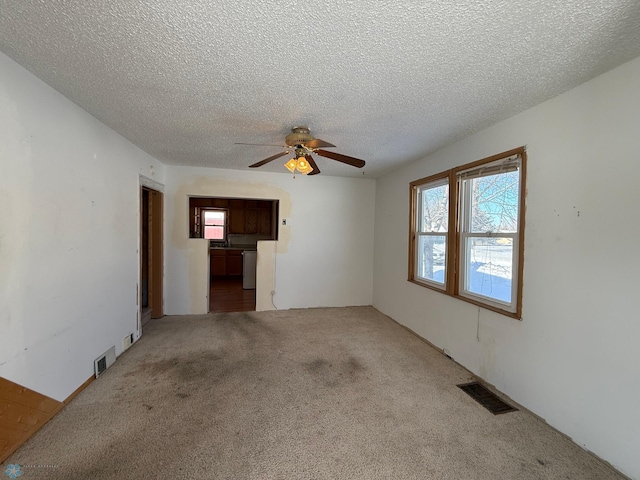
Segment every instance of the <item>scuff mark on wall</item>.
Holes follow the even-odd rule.
[[[5,342],[0,353],[1,366],[21,353],[19,346],[29,341],[21,322],[25,315],[26,306],[32,301],[25,287],[28,283],[30,268],[21,268],[21,264],[27,265],[34,258],[30,240],[35,244],[43,245],[46,236],[34,234],[38,231],[34,220],[38,211],[30,193],[34,183],[34,151],[26,136],[32,137],[26,125],[21,121],[20,108],[12,98],[9,90],[0,85],[0,99],[3,106],[0,116],[3,131],[2,148],[3,176],[0,180],[0,217],[2,221],[0,228],[0,302],[3,307],[0,313],[0,337],[11,341]]]

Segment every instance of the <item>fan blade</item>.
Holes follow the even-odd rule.
[[[336,146],[332,144],[327,142],[320,139],[314,139],[304,144],[305,147],[314,149],[319,148],[327,148],[334,147]]]
[[[319,149],[314,152],[319,155],[344,163],[358,168],[361,168],[365,165],[365,161],[352,157],[333,152],[328,151]]]
[[[313,171],[308,174],[308,176],[313,175],[315,175],[321,173],[320,170],[311,155],[307,154],[306,153],[305,157],[310,166],[313,168]]]
[[[264,144],[246,143],[241,143],[237,142],[234,144],[239,145],[245,145],[264,146],[270,146],[283,147],[287,147],[282,145],[268,144]]]
[[[253,168],[254,168],[262,166],[266,164],[289,153],[289,151],[284,151],[279,153],[253,164],[248,167]]]

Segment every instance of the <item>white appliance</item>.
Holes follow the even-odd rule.
[[[256,289],[256,271],[257,251],[247,250],[243,250],[243,289]]]

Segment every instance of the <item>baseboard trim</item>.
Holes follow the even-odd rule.
[[[60,407],[60,410],[65,406],[69,404],[74,398],[86,388],[95,380],[95,376],[93,375],[89,378],[73,392],[63,401],[63,405],[64,406]]]

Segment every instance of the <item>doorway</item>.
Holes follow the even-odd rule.
[[[242,276],[218,276],[214,275],[210,277],[209,308],[209,312],[231,312],[252,311],[256,310],[256,289],[244,289]]]
[[[141,322],[142,326],[153,318],[163,317],[163,193],[144,186],[141,189],[141,227],[140,280],[139,284],[140,288]]]
[[[213,197],[189,197],[189,238],[202,238],[209,241],[209,312],[225,312],[256,311],[256,273],[257,245],[260,240],[277,240],[278,224],[279,200],[266,199]]]

